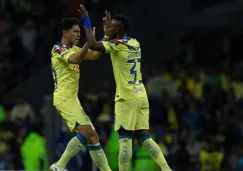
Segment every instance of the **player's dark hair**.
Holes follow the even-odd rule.
[[[81,25],[79,20],[78,19],[74,17],[69,17],[71,18],[63,18],[60,22],[58,26],[58,31],[61,36],[62,36],[63,29],[64,30],[70,30],[73,26],[74,25],[79,25],[79,26]]]
[[[112,18],[114,19],[120,21],[123,25],[125,33],[127,33],[129,31],[130,27],[130,21],[126,16],[122,15],[117,15]]]

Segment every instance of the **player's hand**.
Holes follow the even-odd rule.
[[[107,36],[108,36],[108,29],[109,27],[105,22],[103,17],[103,25],[104,35]]]
[[[85,8],[81,3],[80,5],[80,9],[79,7],[78,11],[81,17],[82,18],[89,15],[88,14],[88,13]]]
[[[105,13],[105,17],[103,18],[106,24],[106,25],[110,26],[111,20],[111,16],[110,12],[106,10]]]
[[[103,19],[103,28],[105,36],[108,36],[108,29],[110,25],[111,19],[110,11],[109,13],[106,9],[105,13],[105,17]]]
[[[88,29],[92,29],[92,26],[89,18],[88,13],[85,8],[82,4],[80,4],[80,8],[78,10],[79,13],[82,21],[83,21],[84,25],[84,27]],[[93,32],[92,30],[92,35],[95,34],[95,29]]]

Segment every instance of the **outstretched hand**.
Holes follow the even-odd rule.
[[[108,26],[110,26],[111,20],[111,16],[110,11],[109,13],[106,9],[105,13],[105,17],[103,18],[103,22]]]
[[[80,6],[78,10],[79,13],[82,21],[84,24],[85,31],[86,35],[86,39],[89,47],[89,49],[100,52],[105,52],[105,49],[103,44],[98,42],[97,41],[95,38],[94,33],[95,35],[95,28],[94,26],[92,30],[92,26],[89,18],[88,13],[85,8],[81,3]]]
[[[85,8],[82,4],[80,4],[80,8],[78,10],[79,13],[82,21],[83,21],[85,28],[90,29],[92,29],[92,26],[89,18],[88,13]],[[93,33],[94,35],[94,31],[95,31],[94,29]]]
[[[110,11],[109,13],[106,9],[105,13],[105,17],[103,19],[103,28],[105,36],[108,36],[108,29],[110,25],[111,19]]]
[[[81,18],[83,18],[89,15],[88,14],[88,13],[85,8],[81,3],[80,6],[78,10],[79,14],[80,14]]]

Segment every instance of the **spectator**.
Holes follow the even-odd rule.
[[[42,133],[41,128],[42,130],[43,126],[37,125],[34,130],[34,131],[29,133],[23,141],[23,143],[21,146],[21,155],[23,159],[23,163],[25,171],[26,170],[46,170],[49,168],[48,161],[48,157],[45,143],[43,135],[42,137]]]
[[[17,102],[13,107],[10,113],[10,121],[23,120],[21,121],[28,120],[29,120],[31,124],[32,123],[35,123],[36,118],[33,110],[29,103],[22,98],[20,97],[18,97],[17,100]]]

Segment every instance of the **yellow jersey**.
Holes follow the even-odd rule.
[[[124,37],[123,39],[115,39],[108,41],[102,41],[103,44],[105,48],[106,53],[110,53],[113,69],[116,85],[116,90],[115,101],[122,99],[125,100],[134,99],[143,97],[147,97],[146,89],[145,88],[142,79],[142,75],[140,69],[141,63],[140,65],[141,57],[141,51],[140,44],[136,39],[128,37]]]
[[[79,87],[79,79],[80,75],[79,70],[79,65],[77,64],[69,64],[68,61],[69,56],[76,52],[80,51],[80,48],[76,46],[67,45],[59,42],[57,42],[54,46],[51,53],[52,53],[51,61],[52,67],[52,71],[54,83],[53,103],[56,105],[61,103],[67,99],[71,98],[73,99],[77,98],[78,91]]]

